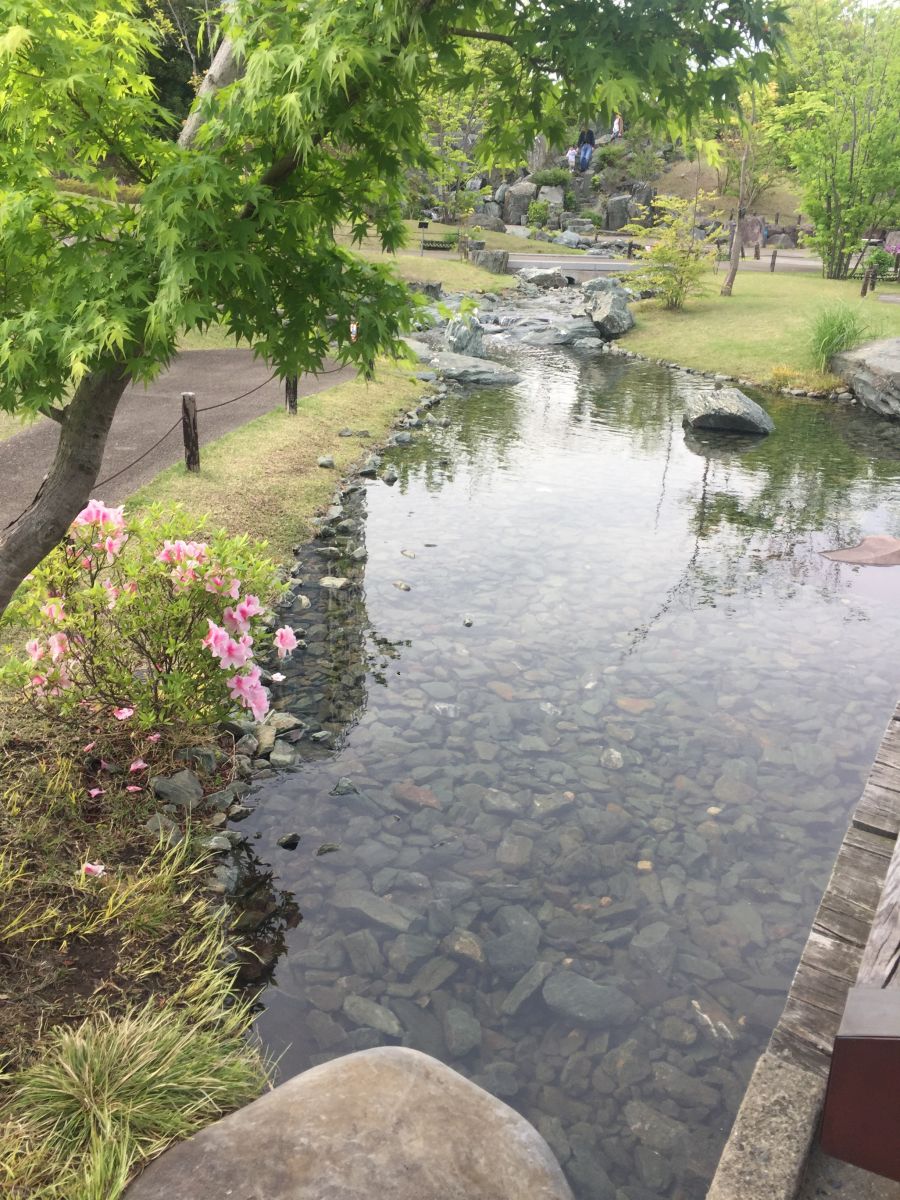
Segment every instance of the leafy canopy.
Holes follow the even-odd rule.
[[[651,6],[622,0],[362,0],[235,0],[221,20],[241,67],[238,79],[202,100],[205,122],[192,147],[176,144],[171,115],[155,95],[149,71],[158,58],[159,32],[131,0],[5,0],[0,30],[0,408],[47,411],[88,373],[120,371],[147,380],[169,360],[183,331],[219,322],[234,336],[248,340],[285,375],[317,367],[329,350],[365,368],[377,350],[394,345],[403,328],[406,292],[387,267],[366,261],[335,240],[339,226],[361,239],[371,229],[388,250],[402,243],[401,206],[407,169],[429,162],[422,96],[481,88],[485,142],[500,160],[518,156],[536,132],[561,137],[573,113],[622,108],[674,129],[707,108],[728,109],[748,79],[766,76],[784,19],[783,9],[764,0],[663,0]],[[144,185],[140,204],[125,203],[110,171]],[[103,199],[64,190],[62,176],[95,185]],[[504,52],[474,56],[463,48],[472,43],[493,43]],[[359,318],[359,339],[349,342],[351,318]]]

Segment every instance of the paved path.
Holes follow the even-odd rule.
[[[271,371],[247,349],[188,351],[178,356],[169,369],[148,386],[134,385],[124,395],[113,421],[96,492],[106,503],[118,503],[184,456],[180,425],[134,467],[128,465],[155,444],[173,424],[180,421],[182,391],[195,392],[198,409],[228,400],[254,388],[259,388],[237,402],[197,415],[201,446],[283,404],[283,385],[277,380],[266,382]],[[50,420],[43,420],[0,444],[0,530],[20,514],[33,497],[52,462],[60,427]],[[302,376],[298,390],[300,396],[312,394],[355,376],[353,367],[327,368],[321,376]],[[105,485],[101,482],[114,475],[118,476]]]
[[[527,253],[515,250],[510,252],[509,267],[514,271],[523,268],[541,267],[549,269],[558,268],[562,273],[581,279],[601,274],[623,274],[640,266],[636,260],[601,258],[587,253],[564,255]],[[776,274],[782,272],[821,273],[821,263],[818,258],[810,257],[798,252],[780,250],[776,264]],[[751,255],[742,260],[740,270],[770,271],[770,254],[763,253],[761,260],[754,260]]]

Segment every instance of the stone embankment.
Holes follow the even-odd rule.
[[[861,404],[880,415],[896,419],[900,418],[900,336],[873,342],[835,356],[832,362],[832,368],[847,384]]]

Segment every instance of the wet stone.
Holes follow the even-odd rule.
[[[403,1038],[403,1029],[394,1013],[385,1007],[367,998],[352,994],[344,1000],[343,1009],[345,1016],[356,1024],[376,1030],[390,1037]]]
[[[468,930],[455,929],[442,940],[441,948],[447,955],[465,962],[471,962],[479,965],[485,963],[485,954],[483,944],[477,936]]]
[[[421,927],[424,921],[421,915],[375,895],[361,890],[348,889],[336,891],[331,901],[335,907],[359,915],[373,923],[400,932],[410,932]]]
[[[552,963],[540,961],[532,966],[513,987],[503,1001],[501,1007],[501,1012],[508,1016],[514,1016],[520,1009],[542,985],[553,969]]]
[[[497,861],[500,865],[512,870],[523,870],[531,861],[533,850],[533,840],[527,837],[507,832],[504,836],[497,850]]]
[[[631,1019],[637,1011],[635,1003],[617,987],[607,983],[597,983],[572,971],[559,971],[550,976],[541,988],[544,1000],[551,1011],[567,1019],[594,1026],[607,1027],[619,1025]]]
[[[347,935],[345,945],[353,970],[358,974],[365,977],[374,977],[381,974],[384,970],[384,960],[378,943],[370,930],[359,930]]]
[[[460,1007],[449,1007],[443,1016],[443,1031],[447,1049],[451,1056],[458,1058],[464,1057],[480,1045],[482,1038],[481,1023],[467,1010]]]
[[[437,946],[437,939],[431,935],[422,933],[420,934],[402,934],[391,943],[388,952],[388,960],[392,968],[400,974],[404,974],[417,962],[433,954]]]

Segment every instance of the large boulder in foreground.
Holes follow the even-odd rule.
[[[628,295],[621,289],[611,289],[604,292],[595,293],[589,297],[584,311],[594,325],[601,337],[608,341],[621,336],[633,328],[635,324],[634,316],[628,306]]]
[[[685,404],[683,425],[689,428],[764,435],[774,431],[775,426],[768,414],[759,405],[736,388],[721,388],[709,393],[697,393],[690,396]]]
[[[528,1122],[502,1102],[431,1057],[409,1048],[383,1047],[338,1058],[295,1077],[238,1112],[219,1121],[157,1159],[126,1192],[126,1200],[205,1200],[209,1197],[231,1197],[235,1200],[520,1200],[571,1200],[571,1193],[560,1168],[544,1140]]]
[[[893,418],[900,418],[900,336],[877,341],[837,355],[832,360],[831,367],[850,387],[861,404],[881,415]]]
[[[509,187],[503,198],[503,219],[506,224],[520,224],[524,223],[529,205],[535,198],[538,190],[536,184],[523,180]]]

